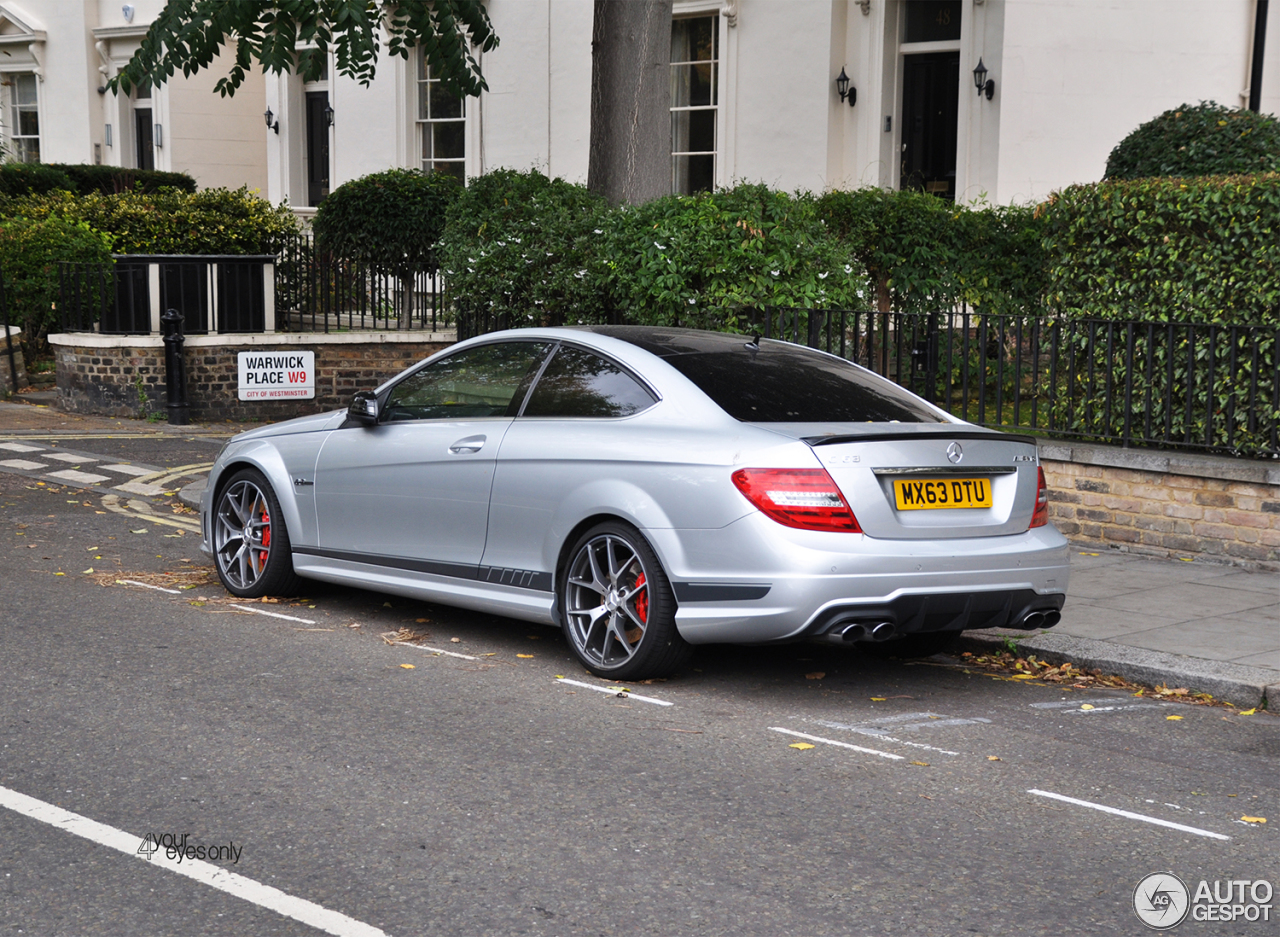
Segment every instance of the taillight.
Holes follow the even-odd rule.
[[[1048,512],[1048,491],[1046,479],[1043,468],[1038,468],[1038,485],[1035,510],[1029,528],[1034,528],[1046,525],[1049,521]]]
[[[861,528],[840,491],[825,469],[740,469],[731,476],[735,485],[751,504],[773,520],[786,526],[808,530],[862,533]]]

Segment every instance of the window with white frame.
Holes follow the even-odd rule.
[[[7,136],[13,160],[32,163],[40,161],[40,142],[37,76],[33,73],[11,73],[5,76],[3,83],[7,93]]]
[[[678,195],[712,190],[715,186],[717,153],[716,148],[719,87],[719,15],[712,15],[674,19],[672,24],[671,83],[672,191]]]
[[[416,122],[419,150],[420,165],[423,172],[443,172],[454,176],[461,182],[465,182],[466,133],[465,100],[449,92],[432,72],[424,50],[418,50],[417,86],[418,105]]]

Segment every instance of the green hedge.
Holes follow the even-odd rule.
[[[71,182],[75,192],[82,195],[97,192],[103,194],[114,194],[139,191],[146,193],[153,193],[164,187],[174,188],[187,193],[196,193],[197,184],[194,178],[185,173],[135,169],[104,165],[88,164],[47,164],[51,168],[65,173]]]
[[[611,215],[603,242],[603,278],[612,302],[627,320],[649,324],[679,324],[718,328],[747,328],[738,311],[769,306],[820,308],[862,307],[866,301],[862,266],[853,262],[821,220],[814,197],[807,194],[788,195],[757,184],[741,184],[732,189],[690,196],[669,196],[635,208],[621,207]]]
[[[818,213],[849,254],[850,262],[867,271],[866,292],[877,310],[922,311],[963,302],[987,312],[1010,312],[1039,307],[1044,297],[1046,260],[1042,224],[1029,206],[959,206],[925,193],[866,188],[825,193],[817,202]]]
[[[1039,208],[1048,256],[1048,297],[1050,306],[1067,316],[1280,326],[1280,173],[1250,176],[1141,180],[1067,187]]]
[[[610,210],[604,201],[583,186],[549,178],[536,170],[525,172],[503,169],[473,179],[448,209],[446,227],[439,245],[439,262],[447,282],[450,300],[461,310],[508,317],[512,324],[559,324],[600,321],[608,305],[602,268],[606,257],[601,240]]]
[[[170,189],[150,194],[131,192],[113,195],[95,193],[79,196],[63,191],[36,196],[0,200],[0,217],[59,218],[84,223],[110,237],[114,253],[169,254],[276,254],[298,230],[298,222],[286,206],[275,207],[243,188],[238,190],[208,189],[193,194]]]
[[[425,174],[417,170],[394,169],[346,182],[329,194],[319,206],[313,225],[317,246],[345,259],[371,264],[383,270],[399,272],[431,265],[434,261],[436,244],[443,232],[447,208],[459,195],[461,187],[453,177],[442,173]]]
[[[24,163],[13,162],[0,164],[0,196],[18,196],[30,194],[43,194],[58,190],[74,190],[74,185],[66,173],[55,167],[37,163]]]
[[[46,335],[57,327],[55,304],[59,281],[59,262],[80,262],[111,263],[110,238],[82,223],[53,216],[37,219],[19,217],[0,219],[0,269],[3,273],[5,294],[10,322],[22,328],[25,353],[34,357],[46,351]]]
[[[1280,119],[1243,109],[1226,107],[1210,101],[1194,105],[1185,104],[1165,112],[1137,128],[1115,147],[1108,158],[1105,178],[1112,181],[1154,177],[1185,177],[1272,172],[1280,170]]]

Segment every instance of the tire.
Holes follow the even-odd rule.
[[[220,488],[212,515],[212,536],[215,564],[219,579],[229,592],[240,598],[257,598],[268,595],[297,595],[302,581],[293,571],[289,536],[277,497],[264,476],[256,469],[241,469]]]
[[[606,679],[629,680],[666,676],[689,664],[694,650],[679,634],[675,622],[676,603],[671,585],[653,550],[636,528],[621,522],[607,522],[590,529],[575,542],[559,578],[558,602],[563,631],[570,647],[589,672]]]
[[[943,631],[913,634],[881,642],[859,642],[856,646],[859,651],[878,658],[921,658],[948,651],[954,647],[961,633],[957,631]]]

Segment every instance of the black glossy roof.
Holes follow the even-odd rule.
[[[583,327],[583,330],[629,342],[659,357],[668,357],[687,354],[744,351],[746,343],[751,342],[751,336],[698,330],[651,326],[620,326],[600,325]]]

